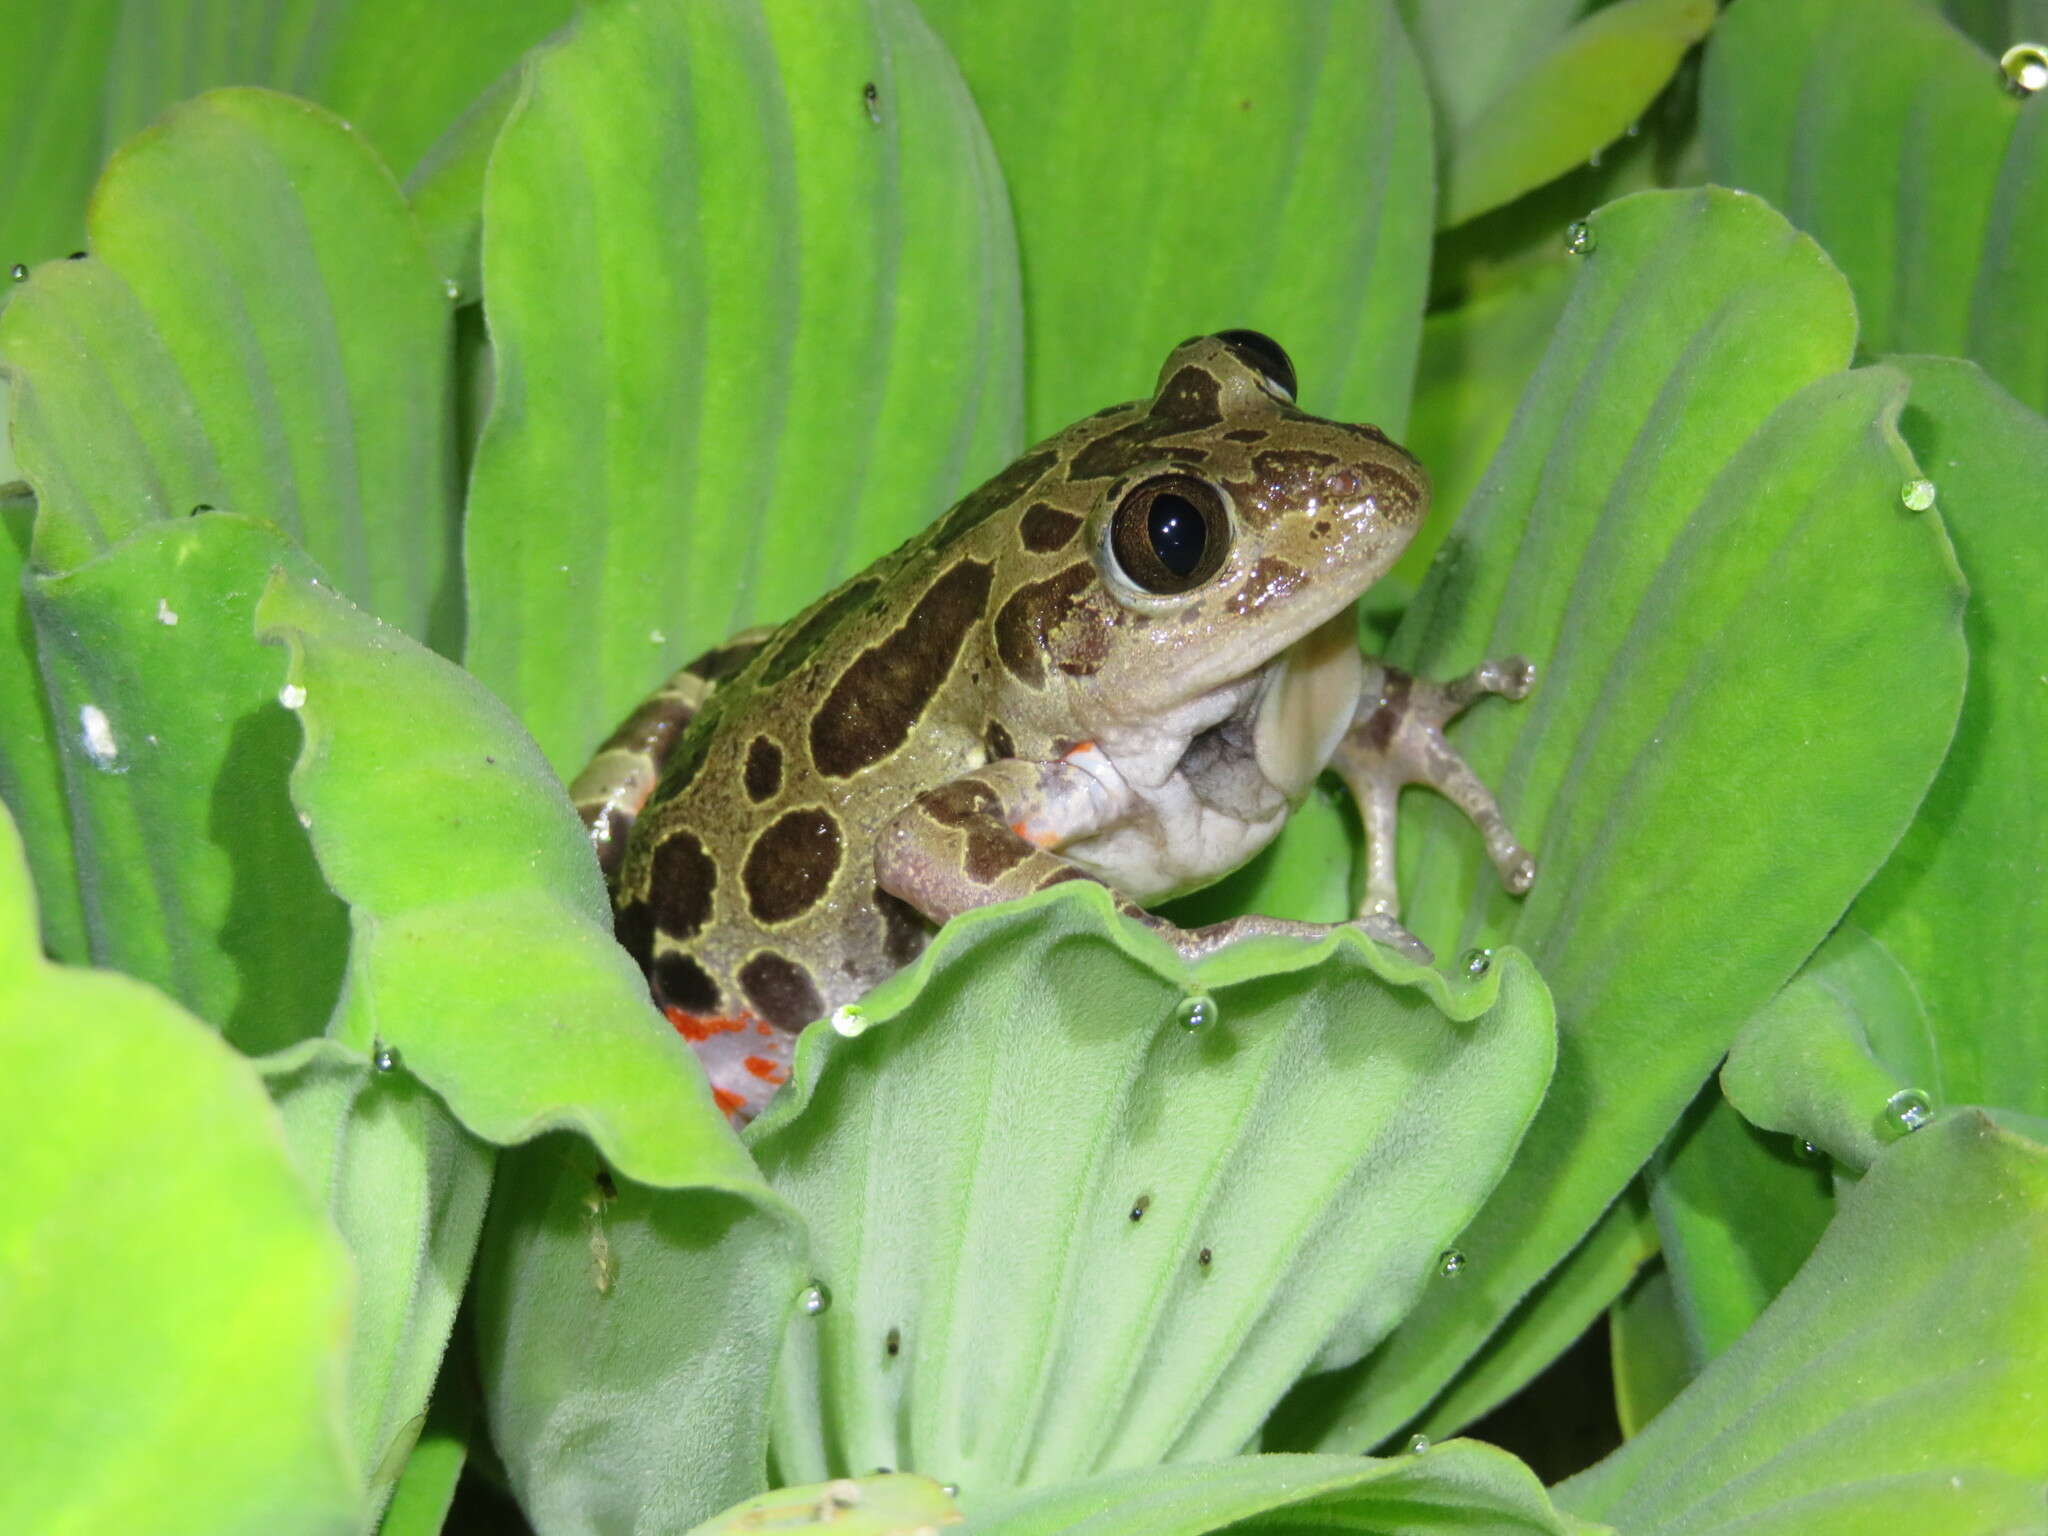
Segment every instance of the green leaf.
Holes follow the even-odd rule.
[[[2038,1530],[2048,1469],[2048,1440],[2040,1434],[2038,1404],[2048,1397],[2048,1266],[2048,1152],[1972,1113],[1937,1124],[1887,1150],[1841,1201],[1841,1211],[1807,1264],[1756,1325],[1644,1431],[1601,1465],[1559,1487],[1561,1504],[1638,1536],[1742,1531],[1745,1535],[1864,1536],[1910,1511],[1915,1530],[1936,1533]]]
[[[272,1050],[318,1032],[334,1005],[346,955],[346,917],[313,862],[285,789],[297,733],[277,699],[278,663],[251,634],[256,599],[273,566],[308,572],[310,563],[274,527],[221,512],[177,521],[145,521],[108,552],[61,574],[33,577],[29,590],[61,752],[84,883],[85,909],[95,957],[160,986],[251,1053]]]
[[[1994,56],[2001,55],[2009,45],[2023,40],[2048,38],[2048,0],[1943,0],[1942,9],[1954,23],[1977,41]]]
[[[1251,326],[1273,335],[1296,357],[1305,407],[1327,416],[1376,421],[1397,436],[1405,423],[1429,253],[1431,166],[1429,110],[1417,65],[1389,0],[1332,6],[1313,1],[1106,6],[1085,0],[927,0],[925,9],[954,52],[987,122],[1012,193],[1024,274],[1028,423],[1033,438],[1149,389],[1167,352],[1191,333]]]
[[[1885,1109],[1893,1093],[1915,1086],[1939,1104],[1947,1097],[1936,1069],[1935,1041],[1912,980],[1884,945],[1850,920],[1833,933],[1790,983],[1755,1014],[1738,1035],[1720,1077],[1725,1096],[1752,1125],[1803,1139],[1849,1170],[1864,1170],[1902,1129]]]
[[[466,532],[472,668],[520,713],[557,769],[569,773],[666,672],[747,622],[784,619],[919,527],[1018,448],[1016,270],[1001,180],[957,73],[908,0],[821,0],[801,7],[726,0],[683,6],[627,0],[583,12],[568,39],[533,56],[522,96],[491,155],[484,196],[484,289],[498,376],[477,464]]]
[[[436,1391],[418,1440],[407,1457],[377,1529],[379,1536],[439,1536],[447,1520],[468,1454],[474,1412],[466,1395],[471,1389],[467,1380],[453,1379],[446,1391]]]
[[[1416,1536],[1445,1531],[1467,1536],[1593,1536],[1607,1528],[1588,1526],[1556,1510],[1533,1474],[1513,1456],[1479,1442],[1459,1441],[1398,1459],[1378,1460],[1309,1456],[1263,1456],[1161,1469],[1141,1469],[1024,1495],[987,1514],[976,1513],[962,1529],[963,1536],[1192,1536],[1220,1530],[1275,1535],[1328,1528]]]
[[[0,799],[15,818],[39,892],[44,946],[53,957],[78,963],[88,957],[88,942],[55,727],[40,668],[31,613],[24,588],[35,507],[34,497],[19,485],[0,489],[0,620]]]
[[[14,376],[13,427],[20,466],[41,500],[33,554],[41,568],[66,571],[149,524],[207,504],[275,522],[296,538],[342,587],[395,623],[445,646],[454,636],[456,500],[449,303],[396,185],[359,136],[321,109],[266,92],[231,89],[183,106],[120,152],[96,191],[90,224],[92,258],[38,267],[0,317],[0,360]]]
[[[169,1536],[352,1531],[360,1525],[359,1496],[341,1425],[342,1351],[350,1280],[345,1252],[293,1168],[275,1115],[248,1065],[201,1024],[145,984],[112,973],[55,967],[41,960],[28,872],[11,822],[0,814],[0,1110],[9,1132],[0,1142],[0,1253],[5,1255],[0,1357],[7,1361],[0,1425],[11,1471],[0,1483],[0,1529],[153,1532]]]
[[[1116,920],[1105,889],[1081,882],[950,922],[925,958],[868,995],[859,1039],[816,1028],[800,1039],[792,1082],[747,1137],[772,1185],[804,1215],[828,1309],[796,1321],[779,1373],[774,1458],[785,1482],[890,1466],[957,1482],[971,1497],[1165,1460],[1209,1459],[1238,1451],[1299,1374],[1357,1360],[1424,1291],[1463,1284],[1440,1273],[1439,1257],[1503,1168],[1551,1070],[1553,1028],[1542,983],[1518,953],[1502,950],[1483,981],[1459,981],[1381,952],[1349,930],[1313,946],[1272,941],[1235,947],[1190,970],[1152,935]],[[1210,999],[1211,1022],[1190,1030],[1177,1011],[1191,994]]]
[[[358,1462],[369,1476],[371,1508],[380,1507],[407,1462],[426,1415],[429,1397],[471,1265],[491,1180],[492,1150],[468,1136],[436,1098],[396,1065],[381,1071],[363,1056],[333,1041],[315,1040],[257,1064],[280,1111],[298,1168],[331,1214],[353,1257],[358,1284],[349,1360],[349,1430]]]
[[[1635,1437],[1688,1383],[1694,1375],[1686,1343],[1684,1327],[1669,1272],[1660,1264],[1648,1270],[1620,1297],[1609,1314],[1612,1369],[1616,1413],[1625,1437]]]
[[[1552,1268],[1469,1360],[1416,1424],[1426,1436],[1445,1436],[1480,1418],[1530,1383],[1592,1326],[1657,1253],[1657,1232],[1639,1188],[1632,1186],[1609,1206],[1569,1255]],[[1307,1403],[1321,1384],[1311,1383],[1300,1398]],[[1327,1385],[1340,1388],[1346,1384],[1341,1375]]]
[[[359,1052],[391,1046],[470,1131],[502,1146],[561,1125],[585,1131],[620,1171],[655,1184],[709,1184],[755,1198],[765,1191],[712,1101],[700,1065],[648,1002],[644,978],[612,938],[608,903],[585,837],[560,785],[507,709],[465,673],[320,586],[279,572],[256,608],[258,632],[290,651],[283,693],[294,705],[305,736],[290,786],[326,880],[351,908],[352,937],[346,993],[329,1032]]]
[[[6,19],[6,46],[0,49],[0,266],[61,255],[81,244],[86,200],[103,156],[100,93],[122,0],[78,0],[68,4],[12,6]]]
[[[1507,1178],[1460,1243],[1473,1258],[1469,1284],[1435,1294],[1351,1381],[1349,1403],[1314,1443],[1347,1448],[1375,1442],[1424,1405],[1588,1228],[1658,1144],[1747,1016],[1784,983],[1887,854],[1931,778],[1948,741],[1963,680],[1959,579],[1939,524],[1902,508],[1899,488],[1916,470],[1893,426],[1905,381],[1887,368],[1841,373],[1854,341],[1846,287],[1816,249],[1755,198],[1708,190],[1629,197],[1593,216],[1594,241],[1556,336],[1494,465],[1402,625],[1392,657],[1430,675],[1452,675],[1488,656],[1528,654],[1544,676],[1528,703],[1484,705],[1453,730],[1462,752],[1491,784],[1544,871],[1526,900],[1507,898],[1475,852],[1472,828],[1436,797],[1411,797],[1400,852],[1408,922],[1442,954],[1508,939],[1528,947],[1559,1002],[1558,1077]]]
[[[1978,360],[2007,388],[2036,409],[2048,408],[2048,329],[2033,321],[2048,244],[2048,93],[2022,107],[2006,89],[1997,64],[1946,21],[1928,0],[1743,0],[1729,9],[1708,52],[1702,88],[1702,115],[1711,178],[1762,194],[1821,242],[1854,285],[1866,349],[1967,355]]]
[[[1531,62],[1518,60],[1499,86],[1452,128],[1438,223],[1449,227],[1498,206],[1573,169],[1626,132],[1668,82],[1688,50],[1710,31],[1716,17],[1716,0],[1618,0],[1593,11]]]
[[[1798,1158],[1796,1140],[1766,1135],[1747,1123],[1710,1083],[1646,1171],[1651,1208],[1685,1332],[1688,1359],[1694,1375],[1738,1339],[1805,1262],[1834,1212],[1828,1171],[1818,1160]]]
[[[557,1134],[504,1154],[479,1261],[474,1305],[491,1436],[529,1521],[548,1535],[685,1529],[763,1488],[771,1369],[802,1284],[800,1228],[780,1201],[716,1188],[654,1189],[609,1174],[585,1142]]]
[[[2048,1032],[2042,1029],[2037,975],[2048,962],[2048,908],[2035,897],[2048,857],[2048,805],[2040,794],[2041,744],[2048,739],[2048,604],[2048,563],[2038,513],[2040,488],[2048,476],[2048,421],[2017,402],[1972,365],[1950,359],[1897,359],[1913,387],[1900,427],[1938,489],[1939,507],[1971,591],[1965,622],[1972,664],[1955,746],[1896,853],[1856,903],[1855,917],[1909,972],[1932,1034],[1935,1060],[1923,1062],[1874,1038],[1879,1058],[1944,1102],[2004,1106],[2048,1116]]]
[[[1570,30],[1589,0],[1397,0],[1398,10],[1423,66],[1446,150],[1453,144],[1456,127],[1476,119],[1490,102],[1528,67],[1528,61],[1543,56]]]
[[[1405,446],[1430,470],[1432,501],[1429,517],[1391,574],[1395,582],[1417,583],[1462,512],[1506,434],[1517,407],[1559,320],[1571,288],[1571,271],[1561,254],[1533,265],[1511,283],[1426,318],[1423,328],[1413,411]],[[1377,589],[1365,601],[1377,607]]]

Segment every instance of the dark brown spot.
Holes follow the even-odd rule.
[[[824,1014],[824,1004],[811,977],[803,967],[770,950],[755,953],[739,970],[738,979],[754,1012],[765,1022],[792,1033]]]
[[[683,827],[668,831],[653,851],[647,896],[659,931],[679,941],[694,937],[708,923],[718,871],[698,837]]]
[[[892,1327],[888,1330],[885,1340],[885,1353],[892,1358],[898,1356],[901,1350],[901,1334],[898,1328]]]
[[[875,593],[881,584],[878,577],[861,577],[846,584],[828,596],[779,640],[773,653],[764,664],[759,679],[760,686],[766,687],[782,681],[812,658],[835,629]]]
[[[1024,513],[1020,521],[1020,535],[1026,548],[1037,553],[1054,553],[1069,543],[1082,524],[1082,518],[1037,501]]]
[[[1182,367],[1160,388],[1151,407],[1151,415],[1171,418],[1180,424],[1179,430],[1183,431],[1213,426],[1221,421],[1219,381],[1205,368],[1191,364]]]
[[[1008,730],[999,721],[990,721],[985,729],[984,745],[990,760],[1008,759],[1015,756],[1014,742]]]
[[[1379,705],[1368,718],[1362,730],[1368,746],[1376,752],[1383,752],[1389,747],[1407,709],[1411,688],[1411,679],[1407,673],[1390,670],[1383,688]]]
[[[766,735],[757,735],[749,745],[743,772],[744,787],[750,799],[758,805],[774,798],[781,788],[783,765],[782,748]]]
[[[687,670],[707,682],[716,683],[727,680],[743,669],[775,635],[772,631],[729,642],[706,652],[689,665]]]
[[[1328,519],[1320,519],[1315,522],[1312,531],[1315,537],[1326,537],[1331,530],[1332,525]]]
[[[1298,586],[1301,576],[1300,568],[1274,557],[1262,557],[1256,562],[1244,583],[1224,603],[1225,612],[1240,616],[1254,612],[1266,604],[1286,597]]]
[[[917,909],[894,895],[876,887],[873,893],[873,901],[883,920],[883,953],[893,965],[901,967],[920,954],[927,944],[931,930]]]
[[[1035,889],[1041,891],[1061,884],[1079,880],[1090,880],[1094,878],[1074,866],[1059,868],[1039,881]]]
[[[672,695],[657,694],[641,702],[618,728],[600,746],[599,751],[622,750],[645,754],[658,759],[694,718],[695,707]]]
[[[674,1007],[698,1016],[715,1017],[723,1011],[721,990],[708,971],[692,956],[677,950],[662,954],[655,962],[653,978],[656,1003],[663,1008]]]
[[[842,844],[838,823],[822,805],[792,809],[768,825],[755,839],[746,856],[740,880],[755,920],[768,925],[783,924],[809,910],[824,896],[841,862]]]
[[[996,617],[993,630],[997,656],[1010,673],[1029,687],[1043,686],[1045,656],[1061,659],[1059,628],[1077,610],[1082,594],[1092,588],[1096,579],[1093,565],[1080,560],[1040,582],[1024,584],[1005,602]],[[1098,648],[1107,642],[1099,627],[1092,638]]]
[[[985,886],[1029,857],[1035,849],[1002,821],[1000,799],[978,780],[955,780],[921,796],[918,802],[936,822],[963,832],[965,846],[960,867],[972,882]]]
[[[855,658],[841,674],[813,718],[809,736],[812,759],[819,772],[829,777],[845,778],[893,753],[905,740],[930,701],[951,675],[962,644],[985,610],[994,567],[986,562],[962,559],[932,582],[900,627]]]
[[[954,506],[937,526],[931,537],[931,551],[939,553],[994,515],[1018,502],[1057,461],[1057,454],[1050,450],[1042,450],[1020,458]]]
[[[1388,435],[1374,425],[1361,423],[1329,423],[1339,430],[1381,446],[1391,446],[1391,440]]]
[[[650,969],[651,962],[654,925],[652,912],[644,901],[632,901],[618,906],[614,913],[615,936],[622,947],[629,953],[644,972]]]
[[[1269,434],[1265,428],[1241,428],[1232,430],[1222,435],[1228,440],[1244,443],[1253,443],[1263,441]]]

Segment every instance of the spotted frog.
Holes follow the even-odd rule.
[[[1420,950],[1398,921],[1394,831],[1400,786],[1430,784],[1471,817],[1506,888],[1525,892],[1536,872],[1488,791],[1442,736],[1443,724],[1484,693],[1523,698],[1534,673],[1519,657],[1490,663],[1440,685],[1360,655],[1353,603],[1401,553],[1425,514],[1429,486],[1420,465],[1375,427],[1320,420],[1296,408],[1293,364],[1269,337],[1239,330],[1193,339],[1172,350],[1150,398],[1100,411],[1029,451],[924,531],[781,626],[743,634],[678,672],[605,743],[571,789],[612,885],[619,938],[647,972],[655,1000],[703,1058],[719,1104],[738,1122],[756,1114],[787,1076],[795,1032],[865,991],[918,954],[935,926],[964,911],[1081,878],[1101,882],[1190,959],[1245,935],[1322,935],[1329,927],[1256,916],[1185,930],[1141,908],[1216,880],[1266,846],[1327,766],[1353,791],[1366,829],[1367,873],[1357,926],[1385,941]]]

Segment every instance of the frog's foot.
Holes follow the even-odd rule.
[[[1131,912],[1170,941],[1182,958],[1190,964],[1242,940],[1264,937],[1279,937],[1314,941],[1342,928],[1354,928],[1377,942],[1423,964],[1432,963],[1433,951],[1391,915],[1371,911],[1345,923],[1316,923],[1249,914],[1192,929],[1179,928],[1149,914]]]
[[[1525,893],[1536,879],[1536,863],[1507,825],[1493,794],[1443,736],[1443,727],[1483,695],[1494,694],[1516,701],[1527,696],[1535,681],[1535,668],[1526,659],[1516,656],[1486,662],[1453,681],[1438,684],[1386,666],[1378,691],[1368,691],[1331,762],[1356,799],[1367,839],[1367,880],[1359,918],[1399,916],[1395,839],[1399,791],[1407,784],[1423,784],[1443,794],[1477,826],[1504,887],[1513,894]]]

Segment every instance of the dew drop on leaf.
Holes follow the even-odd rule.
[[[836,1008],[830,1017],[830,1023],[833,1030],[842,1037],[853,1038],[865,1032],[870,1022],[859,1005],[849,1004]]]
[[[399,1067],[401,1060],[399,1053],[395,1048],[379,1044],[371,1058],[374,1069],[380,1073],[391,1073]]]
[[[1565,249],[1568,254],[1578,256],[1591,254],[1597,247],[1597,236],[1589,222],[1579,220],[1568,225],[1565,234]]]
[[[1898,1090],[1887,1099],[1884,1111],[1885,1120],[1900,1132],[1909,1133],[1918,1130],[1930,1122],[1933,1112],[1931,1101],[1924,1091],[1911,1087]]]
[[[24,263],[14,263],[10,269],[10,275],[13,281],[19,282],[25,281],[29,275],[29,269]]]
[[[1458,1249],[1447,1249],[1440,1254],[1437,1267],[1439,1275],[1448,1278],[1457,1276],[1465,1269],[1467,1262],[1466,1256]]]
[[[1935,504],[1937,487],[1933,481],[1922,478],[1906,481],[1901,487],[1900,498],[1903,505],[1910,511],[1926,511]]]
[[[1484,948],[1475,948],[1465,952],[1460,961],[1460,970],[1467,978],[1476,980],[1485,976],[1491,968],[1492,951]]]
[[[1150,1194],[1141,1194],[1136,1198],[1129,1212],[1129,1220],[1134,1223],[1140,1222],[1149,1209],[1151,1202]]]
[[[1213,1024],[1218,1016],[1217,1006],[1213,998],[1206,994],[1197,993],[1184,998],[1175,1009],[1174,1017],[1180,1026],[1191,1033],[1198,1032]]]
[[[1409,1453],[1413,1455],[1420,1455],[1428,1451],[1431,1446],[1431,1442],[1427,1436],[1419,1433],[1412,1436],[1407,1447]]]
[[[799,1306],[806,1316],[816,1317],[825,1313],[831,1305],[831,1297],[829,1289],[820,1281],[814,1281],[800,1293]]]
[[[2001,57],[2001,66],[2009,86],[2021,94],[2031,94],[2048,86],[2048,49],[2039,43],[2022,41],[2009,47]]]

